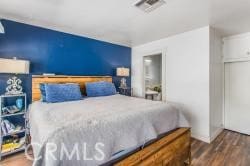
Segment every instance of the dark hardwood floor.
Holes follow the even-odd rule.
[[[225,130],[212,142],[214,143],[209,144],[193,139],[192,142],[192,166],[250,166],[250,136],[245,135],[230,131]],[[0,162],[0,166],[31,166],[32,162],[27,160],[23,153],[11,156],[4,159]]]
[[[201,166],[199,165],[210,166],[250,166],[250,136],[245,135],[235,132],[227,130],[225,130],[210,144],[208,144],[197,140],[193,140],[192,143],[192,165],[195,166]]]

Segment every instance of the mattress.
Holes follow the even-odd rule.
[[[148,141],[154,139],[159,135],[180,127],[190,127],[177,104],[171,103],[166,103],[119,95],[110,96],[87,98],[83,100],[77,101],[50,104],[41,102],[35,102],[30,105],[29,113],[30,130],[35,159],[33,166],[58,166],[71,165],[78,166],[82,165],[91,166],[103,164],[112,159],[119,156],[118,152],[125,152],[144,144]],[[100,148],[96,148],[97,143]],[[48,145],[53,146],[48,148]]]

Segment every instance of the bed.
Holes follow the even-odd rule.
[[[190,128],[185,118],[182,114],[177,104],[173,103],[166,103],[119,95],[99,97],[87,98],[77,101],[49,104],[40,101],[41,95],[39,88],[39,83],[79,83],[83,94],[85,93],[85,84],[88,82],[105,81],[112,82],[112,77],[107,76],[101,77],[65,76],[54,76],[50,77],[38,76],[33,76],[32,81],[32,98],[33,102],[30,107],[29,112],[30,129],[32,146],[39,144],[39,146],[33,146],[34,156],[42,158],[34,161],[33,166],[61,166],[72,165],[76,166],[85,165],[115,165],[119,166],[140,165],[189,165],[191,160],[190,151]],[[51,143],[55,144],[57,148],[51,156],[48,155],[49,151],[47,145]],[[75,155],[70,156],[68,152],[68,158],[62,157],[62,149],[67,149]],[[101,143],[99,151],[95,148],[97,143]],[[74,151],[76,147],[81,149],[80,153]]]

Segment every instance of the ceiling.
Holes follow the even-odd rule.
[[[146,13],[134,7],[136,0],[0,0],[0,18],[2,18],[29,24],[69,33],[96,39],[109,42],[127,46],[135,46],[170,36],[204,26],[210,25],[216,28],[225,36],[246,32],[250,32],[250,0],[165,0],[167,3],[151,13]]]

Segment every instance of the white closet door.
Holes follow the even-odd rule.
[[[227,63],[225,66],[225,128],[236,131],[246,134],[250,135],[250,62],[236,62],[232,63]]]

